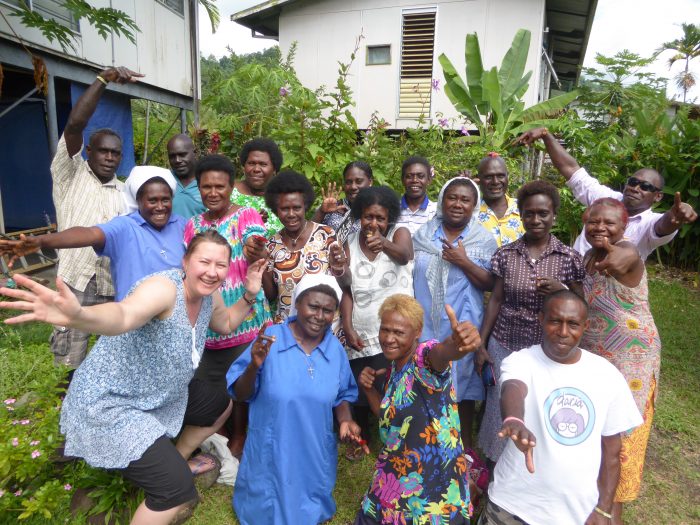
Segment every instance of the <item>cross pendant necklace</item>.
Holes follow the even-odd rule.
[[[305,358],[307,365],[307,372],[311,379],[314,379],[314,372],[315,370],[312,362],[309,355],[302,349],[302,352]]]

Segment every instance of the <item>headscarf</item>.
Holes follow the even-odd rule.
[[[427,268],[426,277],[428,286],[432,300],[430,316],[433,326],[439,328],[444,306],[450,263],[442,259],[442,248],[434,245],[434,235],[443,222],[443,200],[445,192],[452,182],[456,180],[465,180],[472,184],[476,192],[475,208],[467,227],[466,235],[462,242],[468,257],[473,260],[489,261],[497,248],[497,244],[492,234],[482,227],[477,218],[478,214],[476,208],[480,201],[480,192],[476,183],[471,179],[464,177],[455,177],[446,182],[441,188],[438,198],[436,215],[414,234],[413,243],[415,252],[421,251],[430,255],[430,261]]]
[[[335,278],[325,273],[317,273],[311,274],[307,273],[302,278],[295,286],[292,296],[292,303],[289,316],[296,316],[297,314],[296,303],[299,296],[305,291],[311,288],[321,285],[328,285],[334,290],[339,306],[342,296],[342,292]]]
[[[155,177],[159,177],[165,180],[174,196],[177,183],[171,172],[167,169],[155,166],[135,166],[131,171],[122,190],[122,194],[128,214],[138,210],[138,204],[136,198],[138,190],[149,180]]]

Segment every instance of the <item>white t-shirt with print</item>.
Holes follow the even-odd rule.
[[[642,420],[626,381],[620,372],[605,359],[583,350],[579,362],[572,364],[560,364],[548,358],[538,344],[511,354],[502,362],[500,381],[519,380],[527,385],[528,393],[525,399],[525,425],[536,437],[536,446],[533,450],[535,473],[531,474],[526,470],[524,454],[509,440],[496,466],[494,480],[489,488],[489,497],[498,506],[531,524],[544,525],[582,525],[598,501],[597,481],[601,459],[601,436],[609,436],[626,431],[641,424]]]

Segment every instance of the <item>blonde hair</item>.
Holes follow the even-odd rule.
[[[396,312],[407,320],[414,330],[422,333],[424,316],[424,310],[414,297],[404,294],[395,294],[385,299],[380,307],[379,314],[380,318],[387,313]]]

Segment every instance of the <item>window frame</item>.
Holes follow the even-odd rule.
[[[377,66],[392,65],[392,44],[374,44],[372,45],[366,45],[366,57],[365,66]],[[371,63],[369,59],[370,57],[370,49],[377,49],[380,48],[388,48],[388,62],[383,62]]]

